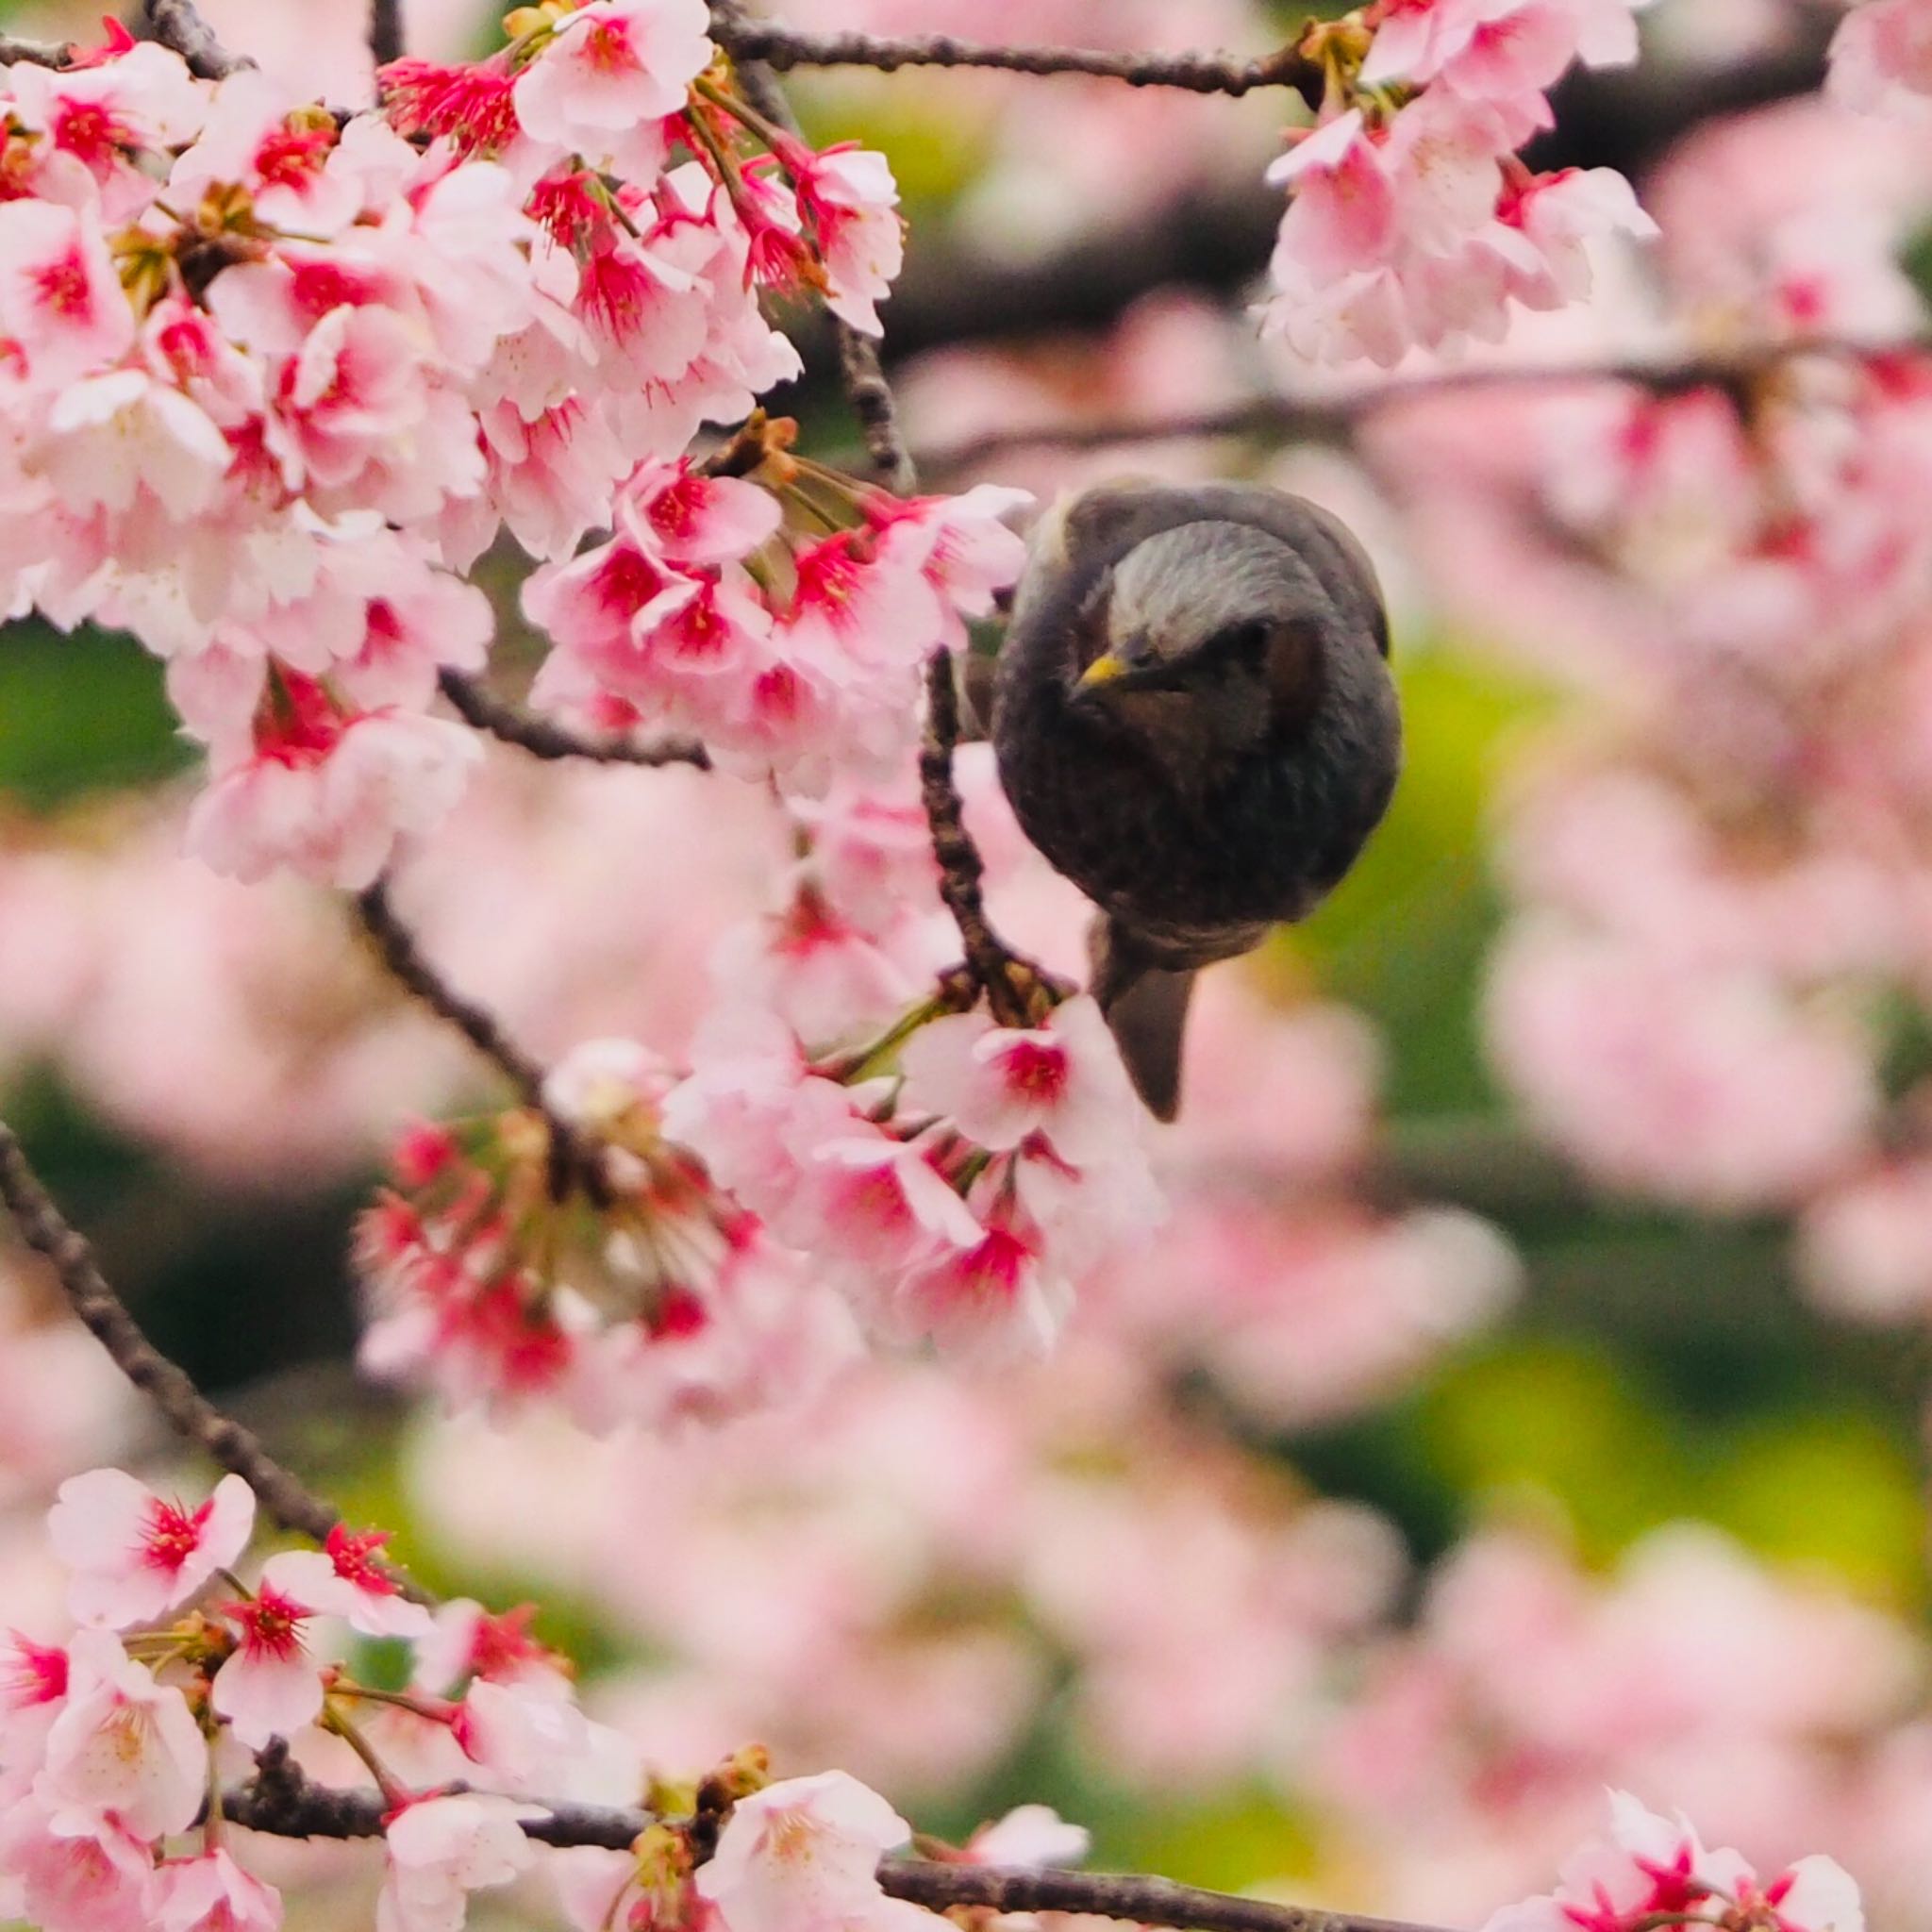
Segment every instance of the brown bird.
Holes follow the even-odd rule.
[[[1170,1121],[1177,1108],[1183,1023],[1196,969],[1256,948],[1273,924],[1304,918],[1343,876],[1386,809],[1400,768],[1401,731],[1380,591],[1369,559],[1348,529],[1319,507],[1268,487],[1231,484],[1174,488],[1123,481],[1093,488],[1056,507],[1036,531],[997,668],[991,732],[1003,785],[1029,839],[1102,908],[1093,938],[1093,987],[1139,1091],[1154,1113]]]

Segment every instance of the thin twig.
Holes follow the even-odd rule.
[[[145,18],[154,38],[181,56],[192,73],[203,79],[219,80],[239,70],[257,65],[251,58],[228,54],[191,0],[145,0]]]
[[[72,65],[74,50],[71,43],[39,42],[8,35],[0,35],[0,65],[10,65],[17,62],[58,69],[65,69]]]
[[[544,760],[580,759],[592,762],[656,767],[683,763],[701,770],[709,768],[709,758],[703,746],[688,740],[667,740],[655,744],[638,745],[620,740],[589,739],[525,712],[489,692],[483,686],[457,672],[447,670],[441,675],[440,689],[459,715],[473,726]]]
[[[552,1192],[560,1199],[576,1184],[595,1205],[608,1199],[608,1186],[595,1142],[547,1105],[543,1091],[547,1070],[515,1042],[496,1016],[475,999],[454,987],[427,959],[412,932],[395,912],[383,879],[358,894],[355,904],[358,922],[375,945],[385,967],[404,989],[457,1029],[512,1083],[524,1103],[542,1116],[550,1136]]]
[[[282,1526],[322,1542],[341,1522],[338,1512],[271,1455],[253,1433],[214,1407],[180,1367],[158,1351],[102,1274],[89,1242],[64,1218],[32,1167],[12,1129],[0,1122],[0,1196],[26,1244],[48,1260],[75,1315],[102,1344],[125,1377],[152,1401],[172,1428],[222,1467],[245,1481],[267,1514]],[[416,1601],[430,1601],[393,1568],[386,1566],[385,1574]]]
[[[403,58],[406,50],[402,0],[371,0],[368,33],[368,42],[374,62],[379,68]]]
[[[1003,1026],[1024,1027],[1033,1022],[1031,991],[1041,982],[1037,969],[1018,958],[991,926],[982,894],[983,860],[963,822],[963,805],[954,778],[953,758],[959,736],[959,706],[952,654],[941,647],[927,662],[927,720],[919,758],[922,795],[940,874],[940,891],[960,934],[967,971],[986,995],[993,1019]]]
[[[1807,357],[1864,360],[1932,353],[1932,338],[1920,336],[1881,341],[1832,337],[1798,338],[1673,360],[1636,358],[1595,362],[1477,366],[1398,378],[1321,398],[1256,396],[1224,406],[1158,417],[1022,425],[991,431],[919,452],[920,468],[949,475],[1017,451],[1031,449],[1090,449],[1145,442],[1265,437],[1274,441],[1343,442],[1368,415],[1444,395],[1491,390],[1574,388],[1594,384],[1621,384],[1667,397],[1710,388],[1741,394],[1783,365]]]
[[[411,931],[395,913],[385,881],[379,880],[356,897],[358,920],[375,946],[386,969],[411,994],[457,1029],[505,1074],[526,1103],[541,1107],[545,1069],[515,1042],[490,1009],[449,984],[427,960]]]
[[[1054,46],[979,43],[942,34],[890,38],[858,32],[816,33],[764,21],[746,21],[734,10],[715,14],[713,34],[738,60],[759,62],[783,71],[797,67],[862,66],[888,73],[909,66],[988,69],[1033,76],[1077,75],[1113,79],[1132,86],[1175,89],[1205,94],[1241,95],[1260,88],[1284,86],[1318,99],[1323,77],[1320,63],[1304,56],[1294,42],[1260,58],[1242,59],[1222,53],[1190,52],[1172,54]]]

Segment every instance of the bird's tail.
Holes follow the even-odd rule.
[[[1185,1022],[1196,974],[1194,969],[1170,970],[1153,964],[1113,922],[1098,920],[1091,936],[1092,991],[1115,1037],[1133,1085],[1152,1113],[1164,1122],[1173,1122],[1178,1109]]]

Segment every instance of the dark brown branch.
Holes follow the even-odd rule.
[[[505,1074],[526,1103],[540,1107],[545,1069],[512,1040],[498,1020],[485,1007],[450,985],[426,959],[414,936],[394,911],[385,881],[379,880],[357,896],[355,904],[359,924],[375,946],[385,967],[405,990],[458,1030]]]
[[[321,1541],[341,1522],[336,1510],[269,1454],[256,1436],[208,1402],[183,1370],[158,1351],[103,1275],[89,1242],[65,1219],[40,1180],[11,1129],[0,1122],[0,1195],[25,1242],[48,1260],[72,1308],[130,1382],[153,1402],[169,1425],[223,1468],[245,1480],[265,1512],[283,1527]],[[418,1601],[428,1601],[391,1568],[390,1577]]]
[[[515,1042],[498,1019],[482,1004],[453,986],[427,959],[410,930],[396,914],[383,879],[358,894],[355,904],[358,922],[375,945],[386,969],[404,989],[458,1031],[512,1083],[525,1104],[542,1115],[550,1135],[552,1192],[561,1199],[573,1185],[581,1186],[592,1203],[606,1203],[609,1191],[596,1146],[577,1127],[548,1108],[542,1091],[547,1070]]]
[[[587,739],[499,699],[475,681],[455,671],[444,671],[440,679],[441,691],[468,724],[544,760],[582,759],[592,762],[657,767],[681,763],[707,770],[710,762],[704,747],[691,741],[672,740],[641,746],[620,740]]]
[[[1054,46],[978,43],[941,34],[909,37],[885,37],[855,32],[817,33],[768,22],[745,20],[734,10],[714,21],[714,35],[737,59],[759,62],[782,71],[797,67],[862,66],[888,73],[911,66],[987,69],[1034,76],[1078,75],[1113,79],[1132,86],[1175,89],[1206,94],[1241,95],[1257,89],[1284,85],[1317,99],[1322,83],[1321,64],[1303,56],[1293,43],[1261,58],[1242,59],[1221,53],[1190,52],[1170,54]]]
[[[1197,1889],[1155,1876],[995,1867],[919,1859],[886,1861],[878,1875],[887,1893],[940,1911],[961,1906],[1005,1913],[1064,1912],[1201,1932],[1433,1932],[1433,1928],[1316,1909]]]
[[[1007,1913],[1058,1911],[1199,1932],[1435,1932],[1435,1928],[1319,1910],[1188,1887],[1158,1877],[993,1867],[916,1858],[883,1861],[878,1876],[887,1894],[939,1911],[963,1907]],[[280,1757],[249,1787],[224,1795],[223,1815],[238,1824],[280,1836],[344,1840],[378,1837],[383,1829],[383,1802],[375,1792],[341,1792],[316,1786]],[[523,1830],[531,1840],[554,1846],[588,1845],[625,1850],[656,1820],[645,1811],[540,1801],[547,1815],[524,1822]]]
[[[406,50],[402,0],[371,0],[368,33],[368,42],[374,62],[379,68],[402,58]]]
[[[145,0],[145,20],[154,38],[181,56],[192,73],[203,79],[219,80],[239,70],[256,65],[252,59],[228,54],[191,0]]]

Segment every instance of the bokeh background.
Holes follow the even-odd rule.
[[[883,146],[902,181],[912,242],[886,343],[929,481],[1059,489],[1107,473],[1261,476],[1321,496],[1362,530],[1391,589],[1411,758],[1391,818],[1334,902],[1253,965],[1218,971],[1198,1019],[1185,1119],[1159,1148],[1174,1212],[1137,1262],[1090,1285],[1056,1360],[994,1375],[916,1359],[858,1369],[806,1414],[661,1440],[587,1438],[546,1417],[445,1418],[357,1378],[347,1230],[399,1125],[500,1098],[463,1047],[389,988],[326,893],[221,881],[178,855],[184,770],[155,663],[124,638],[0,630],[0,1105],[158,1341],[441,1590],[541,1604],[538,1629],[581,1661],[588,1704],[678,1772],[761,1738],[789,1772],[844,1765],[941,1835],[1036,1799],[1093,1828],[1096,1862],[1457,1924],[1546,1883],[1613,1783],[1769,1862],[1827,1849],[1851,1865],[1884,1928],[1932,1926],[1924,1434],[1932,1294],[1932,1170],[1918,1153],[1932,1044],[1932,576],[1883,613],[1800,603],[1774,563],[1733,398],[1691,394],[1657,417],[1618,385],[1476,382],[1337,413],[1335,384],[1261,344],[1247,314],[1280,204],[1259,182],[1288,108],[1060,80],[843,73],[791,84],[811,133]],[[1816,101],[1833,9],[1792,0],[1658,0],[1641,68],[1568,85],[1539,162],[1625,168],[1666,229],[1648,258],[1601,262],[1592,305],[1516,329],[1496,358],[1570,367],[1830,330],[1916,332],[1932,140]],[[753,793],[686,771],[557,771],[501,749],[447,835],[407,865],[397,893],[433,955],[545,1054],[614,1031],[675,1051],[702,1013],[711,947],[773,891],[783,833]],[[0,1254],[0,1607],[26,1629],[57,1615],[41,1513],[61,1475],[121,1456],[167,1469],[170,1450],[28,1264]],[[797,24],[1257,53],[1302,15],[1249,0],[788,0]],[[341,99],[367,86],[348,0],[231,0],[207,9],[229,39]],[[961,758],[1002,921],[1056,959],[1079,959],[1079,909],[1003,817],[981,746]],[[1911,512],[1917,420],[1822,490],[1811,514]],[[359,1924],[374,1867],[288,1851],[296,1924]],[[1307,421],[1071,450],[1053,441],[1275,400],[1319,404]],[[495,23],[464,0],[410,0],[421,48],[482,51]],[[818,374],[780,399],[824,455],[854,443],[835,387]],[[506,683],[532,665],[508,552],[489,559]],[[10,31],[80,31],[88,9],[2,7]],[[492,1924],[551,1922],[536,1892],[477,1906]]]

